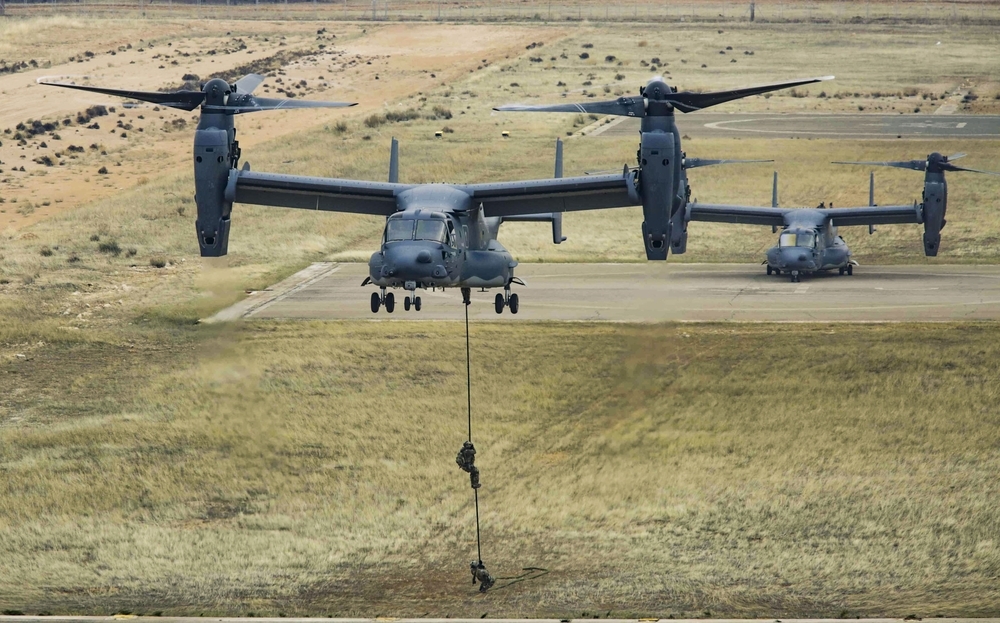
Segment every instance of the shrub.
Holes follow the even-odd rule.
[[[584,52],[580,54],[579,53],[579,58],[584,60],[589,58],[589,54],[585,52]]]
[[[364,123],[365,127],[374,128],[378,127],[382,125],[386,122],[386,117],[382,115],[376,113],[371,115],[365,119]]]
[[[166,265],[166,260],[161,257],[157,256],[150,259],[150,265],[155,268],[164,268]]]
[[[79,256],[75,253],[71,253],[67,258],[67,262],[70,263],[75,263],[80,261],[80,260]]]
[[[348,131],[348,127],[345,121],[338,121],[334,127],[334,132],[338,134],[342,134]]]
[[[53,255],[53,250],[47,246],[43,246],[40,250],[40,254],[44,257],[49,257]]]
[[[451,110],[440,105],[435,105],[432,109],[434,119],[451,119],[453,116]],[[512,83],[511,86],[517,86],[517,83]]]
[[[137,253],[137,249],[133,247],[129,247],[126,252],[127,257],[133,257],[138,254]]]
[[[98,245],[98,251],[102,253],[112,255],[116,257],[121,254],[122,250],[116,240],[110,240],[112,241],[102,242]]]
[[[102,166],[98,171],[99,174],[103,175],[107,175],[108,173],[108,169],[104,166]]]

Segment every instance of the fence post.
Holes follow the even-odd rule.
[[[755,18],[755,2],[752,1],[750,4],[750,22],[754,22]]]

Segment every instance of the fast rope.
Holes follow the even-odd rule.
[[[467,395],[468,417],[468,439],[459,452],[457,462],[460,468],[470,474],[470,481],[474,492],[476,525],[477,559],[470,563],[473,584],[480,582],[480,592],[484,592],[494,585],[495,579],[488,572],[482,560],[480,517],[478,490],[481,486],[479,480],[479,469],[474,465],[476,451],[472,442],[471,376],[471,353],[469,323],[469,307],[471,303],[471,289],[462,287],[463,300],[465,312],[466,347],[467,355]]]

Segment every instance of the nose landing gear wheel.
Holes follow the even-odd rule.
[[[377,313],[381,306],[381,298],[377,292],[373,292],[371,296],[371,309],[372,313]]]
[[[409,311],[411,306],[411,301],[409,296],[407,296],[404,300],[404,309],[405,311]]]
[[[495,297],[495,310],[497,314],[502,314],[503,310],[505,306],[504,296],[498,292]]]
[[[508,304],[511,314],[517,314],[519,309],[519,305],[518,294],[514,293],[510,295]]]
[[[386,294],[384,302],[385,308],[388,313],[393,313],[394,309],[394,294],[390,292],[390,293]]]
[[[800,282],[800,276],[797,271],[793,271],[791,275],[791,281],[792,283],[796,283]]]
[[[769,264],[766,268],[766,274],[770,276],[771,274],[772,276],[773,270],[772,268]]]
[[[421,303],[422,305],[421,297],[417,296],[418,297],[414,297],[413,305],[415,310],[419,312],[421,309]]]
[[[847,267],[847,273],[849,276],[853,275],[853,265],[849,264]]]

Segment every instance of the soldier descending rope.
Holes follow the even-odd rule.
[[[480,584],[479,592],[485,592],[494,585],[495,581],[493,577],[487,570],[484,564],[481,560],[476,561],[471,561],[470,568],[472,575],[472,582],[474,586],[478,580]]]
[[[472,441],[465,441],[456,458],[456,462],[460,469],[470,474],[471,485],[473,489],[479,489],[481,485],[479,478],[479,470],[474,464],[476,451]]]

